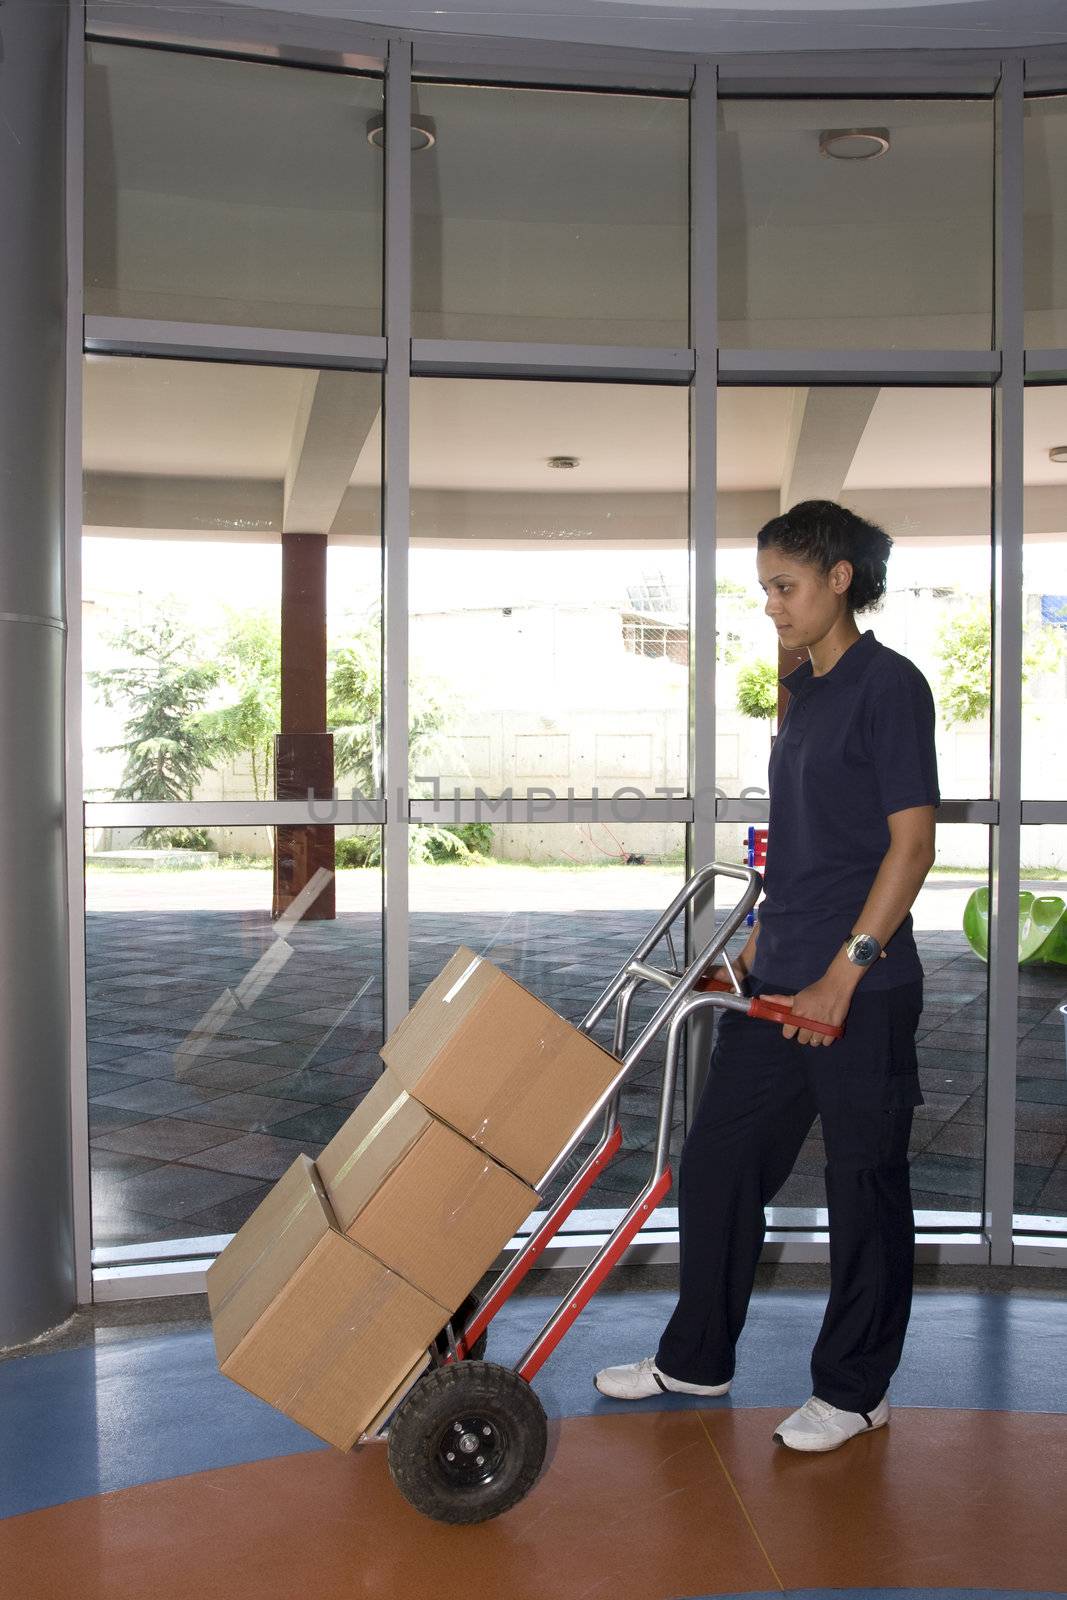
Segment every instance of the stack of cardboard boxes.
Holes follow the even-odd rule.
[[[316,1161],[300,1156],[209,1269],[207,1280],[219,1365],[225,1374],[329,1442],[346,1450],[387,1410],[427,1361],[427,1349],[537,1202],[536,1185],[590,1111],[606,1097],[620,1071],[620,1062],[496,967],[461,947],[386,1043],[384,1074]]]

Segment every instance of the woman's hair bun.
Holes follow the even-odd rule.
[[[886,568],[893,541],[883,529],[832,501],[810,500],[799,503],[764,525],[757,537],[758,549],[774,547],[813,566],[826,575],[838,561],[845,560],[852,564],[853,576],[848,595],[850,607],[855,612],[861,612],[877,606],[886,593]]]

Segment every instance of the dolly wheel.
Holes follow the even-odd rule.
[[[456,1365],[433,1369],[418,1381],[394,1414],[388,1436],[389,1467],[396,1486],[413,1507],[430,1518],[447,1524],[469,1524],[488,1520],[509,1509],[526,1495],[540,1474],[547,1447],[547,1423],[543,1406],[529,1384],[510,1368],[484,1362],[466,1360]]]
[[[468,1322],[481,1305],[480,1297],[472,1293],[466,1297],[453,1318],[453,1327],[456,1332]],[[479,1361],[484,1359],[488,1341],[488,1327],[478,1337],[464,1359]],[[443,1356],[447,1356],[449,1351],[447,1329],[443,1329],[435,1340],[436,1349]]]

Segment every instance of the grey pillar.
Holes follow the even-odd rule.
[[[24,1342],[67,1317],[75,1301],[70,1163],[68,952],[64,841],[64,667],[63,530],[66,278],[64,164],[67,5],[9,0],[0,9],[0,211],[4,233],[0,264],[0,1348]]]

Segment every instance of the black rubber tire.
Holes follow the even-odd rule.
[[[473,1293],[467,1296],[455,1314],[453,1324],[454,1328],[464,1326],[481,1305],[480,1298]],[[484,1329],[464,1359],[480,1361],[484,1360],[488,1342],[488,1329]],[[446,1330],[442,1330],[435,1340],[435,1344],[439,1353],[444,1356],[449,1353],[449,1348]]]
[[[435,1521],[452,1525],[480,1523],[504,1513],[526,1495],[540,1475],[547,1447],[547,1423],[543,1405],[528,1383],[512,1369],[491,1363],[466,1361],[432,1370],[418,1381],[394,1414],[388,1436],[389,1470],[398,1489],[416,1510]]]

